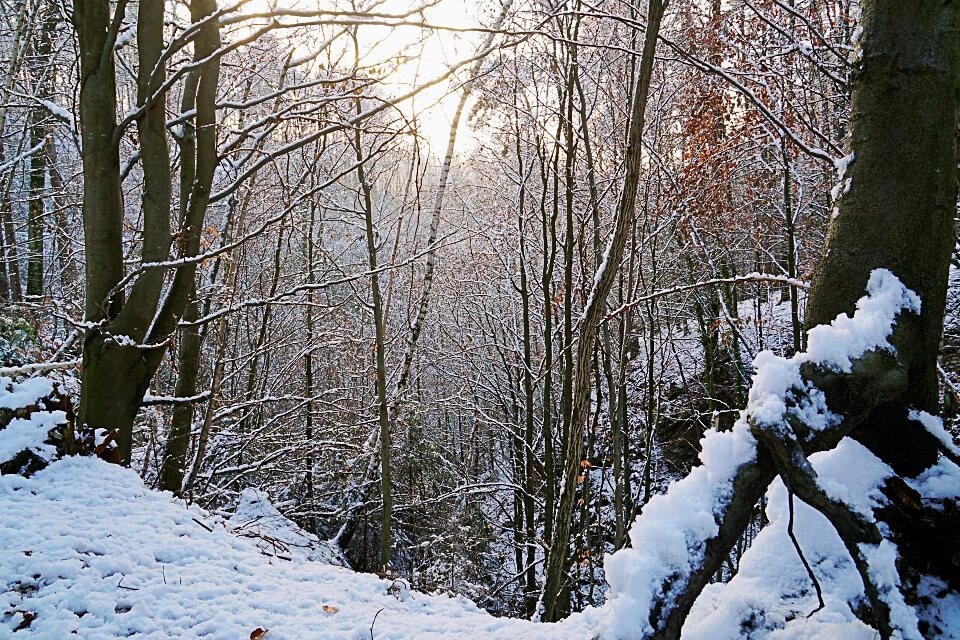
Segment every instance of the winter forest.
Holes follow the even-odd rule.
[[[0,638],[487,639],[960,638],[960,248],[956,234],[960,97],[960,5],[950,0],[0,0]]]

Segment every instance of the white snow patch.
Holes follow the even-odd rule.
[[[823,589],[824,608],[810,615],[818,606],[814,587],[788,536],[788,493],[779,478],[768,490],[766,512],[770,521],[742,557],[737,575],[726,585],[711,585],[696,602],[682,631],[683,640],[733,640],[744,637],[789,640],[828,638],[863,640],[875,638],[877,632],[855,617],[850,604],[864,598],[862,583],[854,565],[835,529],[822,514],[798,499],[794,499],[794,532]],[[867,503],[876,504],[880,485],[892,470],[857,442],[845,439],[833,450],[812,455],[810,459],[822,483],[832,487],[846,487],[845,493],[863,491]],[[892,549],[882,546],[873,558],[880,572],[888,567],[884,554]],[[882,573],[885,581],[890,576]]]
[[[916,410],[911,410],[909,414],[909,419],[920,422],[925,429],[939,440],[949,452],[960,457],[960,448],[955,443],[952,435],[946,431],[940,418],[924,411]]]
[[[913,479],[908,479],[907,483],[925,498],[934,500],[951,499],[960,496],[960,467],[947,458],[941,457],[937,464],[929,468]]]
[[[14,382],[10,377],[0,377],[0,408],[17,410],[36,403],[38,399],[48,396],[53,390],[53,384],[51,380],[43,377],[29,378],[19,382]]]
[[[255,541],[232,533],[225,522],[194,506],[188,508],[168,494],[147,490],[135,472],[88,456],[61,459],[27,479],[15,474],[0,477],[0,637],[99,640],[132,637],[142,640],[194,639],[231,640],[246,638],[258,627],[270,630],[265,640],[358,640],[370,638],[372,621],[376,640],[489,640],[518,637],[542,640],[570,640],[592,637],[599,618],[596,608],[558,624],[537,624],[521,620],[494,618],[466,599],[415,593],[390,595],[391,581],[300,558],[289,561],[263,555]],[[26,612],[37,617],[13,636],[13,630],[24,621]]]
[[[320,540],[281,514],[271,502],[265,492],[251,488],[247,488],[242,491],[235,514],[227,521],[229,528],[236,534],[254,538],[257,546],[263,554],[313,561],[343,567],[349,566],[339,548],[334,544]]]
[[[648,618],[656,596],[660,595],[662,577],[674,574],[685,576],[692,571],[702,555],[704,541],[716,535],[718,527],[714,514],[717,502],[729,499],[730,478],[741,464],[751,461],[755,455],[755,441],[745,420],[740,420],[731,432],[722,433],[711,431],[705,437],[701,460],[705,463],[693,469],[687,477],[673,484],[667,494],[655,495],[644,508],[643,516],[636,520],[630,532],[632,548],[626,548],[606,558],[605,571],[611,590],[612,598],[607,607],[609,614],[602,629],[605,638],[630,638],[654,632]]]
[[[39,102],[56,118],[68,124],[71,130],[75,130],[75,125],[73,115],[70,111],[51,101],[47,100],[39,99]]]
[[[960,594],[951,591],[946,583],[938,578],[930,576],[922,576],[917,592],[924,604],[921,614],[921,618],[933,626],[933,633],[940,633],[939,637],[943,640],[960,640]]]
[[[42,459],[48,461],[52,460],[56,452],[55,446],[44,443],[50,430],[57,426],[66,422],[66,414],[62,411],[46,412],[40,411],[32,413],[29,418],[14,418],[0,433],[0,463],[13,459],[20,452],[30,449]]]
[[[892,469],[860,444],[850,439],[844,439],[832,451],[814,454],[811,458],[818,473],[818,485],[832,498],[846,505],[856,512],[872,520],[873,510],[883,505],[887,501],[881,490],[885,480],[894,474]]]
[[[13,418],[4,428],[0,429],[0,462],[6,462],[25,450],[30,450],[43,460],[50,461],[54,456],[57,450],[53,445],[45,444],[49,431],[55,427],[66,422],[66,414],[62,411],[46,411],[39,408],[25,417]],[[20,382],[15,382],[3,376],[0,380],[0,408],[12,410],[23,409],[35,404],[42,404],[42,399],[53,392],[53,383],[48,379],[40,377],[27,379]]]
[[[816,326],[808,332],[807,350],[805,360],[831,366],[843,372],[850,372],[851,361],[876,348],[892,349],[887,340],[893,328],[895,318],[901,311],[920,312],[921,302],[917,295],[905,287],[893,273],[886,269],[876,269],[870,275],[867,285],[867,295],[859,299],[856,304],[857,310],[852,318],[843,313],[828,325]]]
[[[728,503],[736,470],[756,457],[756,443],[750,431],[749,418],[767,425],[787,429],[786,414],[790,410],[814,429],[823,429],[836,418],[827,410],[823,397],[805,387],[799,372],[801,364],[810,362],[848,373],[854,360],[871,350],[891,348],[888,341],[896,316],[903,310],[919,312],[921,300],[886,269],[873,270],[867,284],[867,295],[858,300],[853,318],[841,313],[830,325],[817,326],[808,333],[808,350],[786,359],[764,350],[754,359],[755,373],[746,408],[730,432],[708,431],[702,441],[701,465],[648,503],[630,530],[631,546],[608,557],[605,565],[611,596],[607,609],[610,613],[601,630],[606,638],[635,638],[652,632],[649,616],[665,582],[678,591],[702,558],[706,541],[718,533],[718,518]],[[847,481],[826,483],[830,492],[852,500],[858,508],[868,508],[876,494],[865,489],[888,471],[874,464],[870,475],[849,485],[860,489],[863,495],[851,496],[843,487]],[[798,406],[788,409],[790,399]]]
[[[900,582],[899,575],[896,567],[897,553],[896,545],[888,540],[882,540],[879,545],[860,544],[860,548],[867,560],[869,576],[880,592],[880,598],[890,607],[890,622],[895,632],[900,631],[899,637],[905,640],[922,640],[918,627],[919,621],[915,609],[907,605],[899,588]]]

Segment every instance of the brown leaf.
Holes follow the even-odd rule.
[[[22,614],[22,620],[17,627],[14,628],[14,632],[16,632],[29,628],[31,624],[37,617],[36,613],[29,611],[16,611]]]
[[[340,610],[336,607],[331,605],[323,605],[323,611],[330,614],[334,614],[338,612]]]
[[[260,640],[265,637],[269,630],[259,627],[250,633],[249,640]]]

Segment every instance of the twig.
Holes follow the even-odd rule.
[[[213,530],[212,528],[205,524],[201,521],[195,518],[191,519],[209,532],[212,532]]]
[[[117,585],[117,588],[128,590],[137,591],[140,589],[138,588],[130,587],[122,585],[122,580],[123,580],[125,576],[121,576],[121,577]]]
[[[371,640],[374,640],[374,627],[376,620],[379,615],[385,608],[380,608],[376,613],[371,624],[370,631],[370,636]]]
[[[821,586],[802,550],[793,530],[794,520],[794,495],[792,490],[788,486],[788,505],[789,515],[787,532],[804,567],[814,586],[818,601],[818,607],[806,616],[808,619],[816,613],[825,608]]]

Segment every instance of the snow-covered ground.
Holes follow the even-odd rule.
[[[286,522],[273,515],[270,523],[249,515],[273,510],[251,495],[236,518],[224,519],[145,487],[135,472],[89,457],[63,458],[27,479],[15,474],[0,477],[0,638],[59,640],[77,637],[92,640],[132,637],[146,639],[198,638],[244,640],[258,628],[270,630],[264,640],[369,640],[395,639],[469,639],[584,640],[610,629],[610,608],[592,609],[557,625],[491,617],[467,599],[407,592],[404,585],[308,558],[309,553],[290,550]],[[848,603],[862,597],[862,585],[839,539],[823,517],[797,500],[795,533],[823,586],[826,608],[807,618],[817,605],[812,586],[786,534],[787,494],[778,481],[770,491],[767,511],[772,521],[743,557],[740,573],[727,585],[713,584],[703,593],[684,629],[683,638],[713,640],[745,637],[779,639],[821,638],[870,639],[876,633],[853,616]],[[824,479],[843,480],[851,494],[865,492],[885,469],[861,464],[867,454],[857,443],[845,442],[835,451],[816,456],[814,462]],[[939,616],[960,621],[960,598],[943,600]],[[960,624],[947,623],[950,638],[960,638]],[[259,522],[261,536],[251,535],[251,521]],[[952,469],[954,483],[960,481],[960,471]]]
[[[25,478],[18,474],[0,475],[0,637],[97,640],[111,638],[260,640],[355,640],[420,639],[631,640],[643,637],[662,585],[680,581],[703,551],[703,541],[715,534],[717,513],[726,507],[732,474],[755,455],[755,443],[743,416],[731,432],[709,432],[703,441],[700,467],[649,503],[631,531],[632,546],[606,559],[612,599],[603,608],[587,610],[555,625],[492,617],[467,599],[410,592],[404,583],[349,571],[337,550],[284,518],[261,492],[245,490],[235,513],[228,520],[146,487],[135,472],[91,457],[66,457]],[[766,495],[769,522],[743,556],[732,581],[708,586],[695,605],[681,633],[685,639],[714,640],[745,638],[867,640],[878,635],[852,613],[864,601],[862,581],[841,541],[825,517],[796,499],[794,534],[823,592],[823,606],[788,534],[789,504],[784,486],[776,480]],[[758,355],[748,410],[752,418],[780,425],[786,411],[794,411],[813,429],[828,428],[833,418],[815,393],[803,386],[798,367],[809,360],[848,370],[851,358],[884,345],[897,312],[916,308],[917,300],[890,274],[874,272],[869,295],[858,302],[858,313],[810,331],[808,352],[782,359],[768,352]],[[872,578],[890,608],[898,638],[921,638],[919,618],[942,630],[937,638],[960,638],[960,599],[932,578],[924,578],[922,611],[907,605],[897,589],[896,548],[887,541],[860,549],[867,555]],[[882,498],[878,488],[893,471],[858,443],[845,439],[836,449],[810,456],[822,490],[868,517]],[[0,377],[0,409],[23,413],[0,428],[0,464],[24,447],[47,460],[53,455],[42,441],[48,428],[65,420],[62,412],[46,410],[42,398],[53,386],[39,378],[18,382]],[[960,467],[945,458],[913,483],[924,499],[934,501],[960,495]],[[913,417],[957,450],[937,418],[918,413]]]
[[[61,460],[27,479],[17,475],[0,476],[0,637],[52,640],[126,638],[158,639],[195,638],[245,640],[258,628],[269,630],[264,640],[375,640],[422,638],[479,639],[494,638],[590,638],[591,617],[585,615],[558,625],[538,625],[525,621],[494,618],[466,599],[410,593],[402,585],[295,555],[263,551],[263,540],[230,531],[229,522],[145,487],[135,472],[92,458],[74,457]]]

